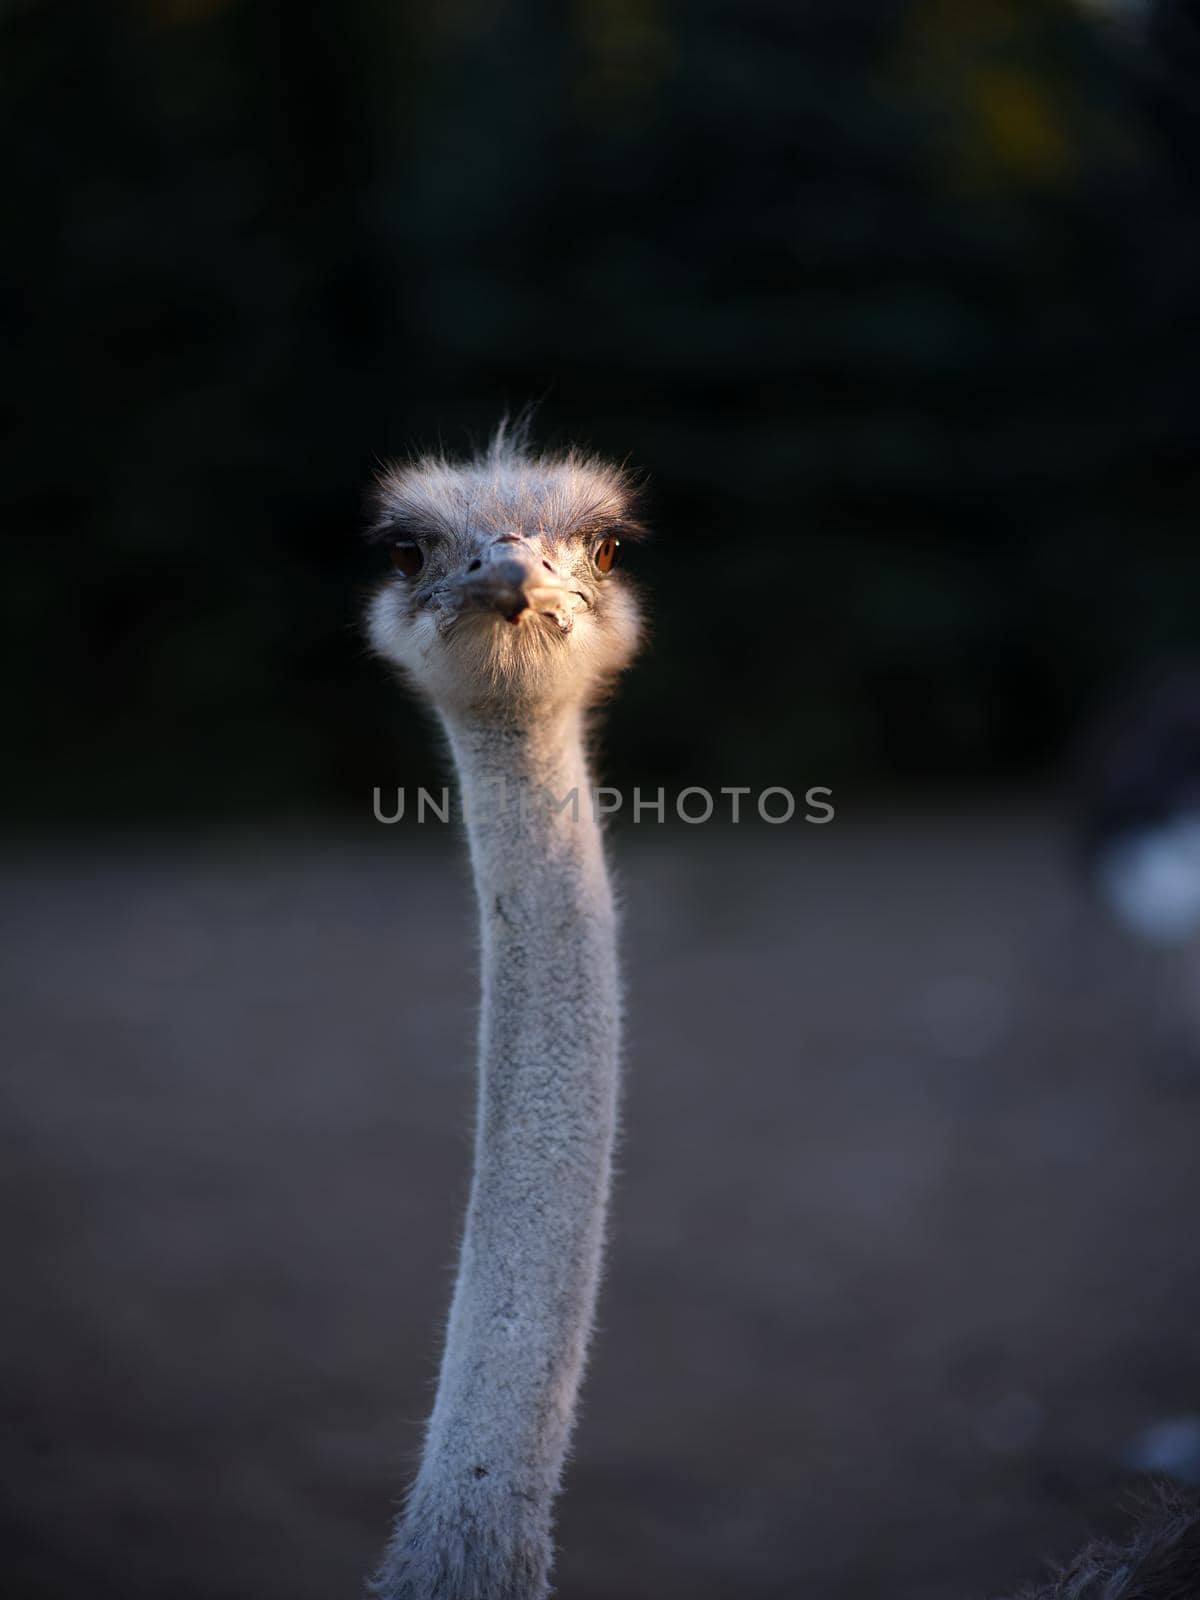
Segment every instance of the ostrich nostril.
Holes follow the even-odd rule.
[[[543,559],[542,564],[545,569],[550,573],[555,574],[555,569],[548,560]]]
[[[482,565],[482,561],[478,558],[474,558],[469,564],[467,569],[469,572],[479,570]]]

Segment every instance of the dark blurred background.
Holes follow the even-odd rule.
[[[0,110],[9,229],[2,514],[10,534],[5,635],[14,652],[6,726],[20,761],[4,796],[23,816],[189,816],[361,806],[364,787],[410,767],[424,734],[358,647],[359,592],[373,566],[356,545],[363,491],[380,459],[421,444],[460,449],[510,407],[539,399],[544,440],[582,439],[644,470],[660,543],[641,556],[657,615],[655,668],[630,680],[609,757],[614,778],[681,781],[735,768],[740,782],[968,783],[1044,775],[1084,709],[1135,661],[1200,643],[1194,515],[1200,216],[1189,19],[1170,13],[1169,52],[1063,3],[656,4],[654,0],[305,6],[190,0],[91,5],[7,4]]]
[[[1001,1591],[1101,1527],[1145,1466],[1200,1479],[1196,1127],[1200,1088],[1190,957],[1147,953],[1104,920],[1078,867],[1074,756],[1083,728],[1131,675],[1199,653],[1200,26],[1190,5],[1088,7],[1063,0],[756,0],[267,4],[260,0],[8,0],[0,14],[0,129],[7,222],[0,497],[6,540],[9,1053],[0,1170],[6,1197],[5,1595],[303,1599],[356,1593],[420,1438],[464,1187],[471,1092],[472,915],[453,835],[371,823],[371,788],[442,781],[437,743],[362,645],[358,617],[378,559],[358,542],[364,492],[379,461],[417,446],[460,450],[530,400],[542,442],[586,442],[644,473],[654,540],[631,556],[653,610],[652,649],[621,691],[605,737],[605,779],[625,785],[831,785],[839,818],[829,829],[630,829],[618,838],[632,995],[627,1145],[604,1316],[561,1527],[563,1600],[897,1595],[939,1600]]]

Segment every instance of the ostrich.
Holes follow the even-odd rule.
[[[521,432],[501,428],[483,456],[460,466],[429,458],[383,476],[372,538],[389,546],[396,573],[374,596],[367,625],[371,643],[433,705],[444,726],[459,775],[481,922],[482,999],[475,1169],[437,1393],[419,1471],[374,1584],[384,1600],[535,1600],[548,1592],[551,1505],[558,1488],[596,1297],[615,1123],[620,1015],[613,905],[590,794],[586,716],[637,649],[640,613],[629,583],[614,567],[620,542],[640,532],[626,474],[580,453],[530,455]]]
[[[371,539],[389,548],[396,573],[374,595],[367,620],[371,644],[432,704],[443,724],[459,774],[481,922],[482,1001],[475,1168],[438,1386],[420,1466],[371,1589],[377,1600],[541,1600],[548,1593],[551,1517],[572,1421],[596,1295],[614,1135],[620,1017],[613,907],[599,834],[589,801],[586,716],[638,648],[639,610],[626,578],[614,569],[620,541],[640,533],[626,474],[581,453],[534,455],[519,432],[501,428],[487,451],[463,464],[428,457],[383,475]],[[1200,1595],[1200,1514],[1184,1501],[1164,1501],[1124,1547],[1090,1546],[1055,1583],[1029,1600],[1196,1600]]]
[[[1200,790],[1200,663],[1187,662],[1159,667],[1126,692],[1089,733],[1082,761],[1081,842],[1085,868],[1101,904],[1126,934],[1158,959],[1166,1022],[1178,1027],[1193,1052],[1200,1041]]]

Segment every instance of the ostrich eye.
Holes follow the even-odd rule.
[[[421,570],[424,564],[424,556],[420,546],[413,542],[402,541],[392,545],[391,558],[394,566],[407,577],[415,577]]]
[[[605,536],[598,541],[593,549],[592,558],[595,566],[600,573],[608,573],[616,563],[619,547],[619,540],[612,536]]]

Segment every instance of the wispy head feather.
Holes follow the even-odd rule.
[[[419,533],[463,534],[471,524],[484,531],[529,531],[559,537],[609,530],[625,540],[642,537],[645,530],[638,514],[636,486],[626,469],[574,448],[561,452],[533,452],[529,439],[529,414],[502,420],[486,447],[461,462],[434,453],[386,466],[377,478],[367,536],[373,542]]]
[[[1194,1497],[1164,1486],[1150,1503],[1142,1508],[1141,1517],[1132,1535],[1122,1543],[1098,1542],[1087,1546],[1048,1585],[1026,1592],[1019,1600],[1195,1600],[1200,1593],[1200,1505]]]

